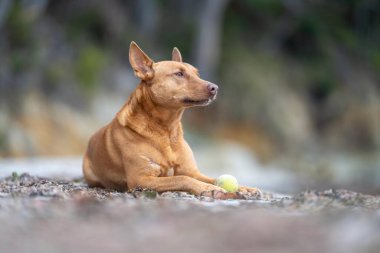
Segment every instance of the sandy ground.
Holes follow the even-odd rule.
[[[164,193],[160,195],[151,191],[139,191],[124,193],[101,189],[90,189],[80,180],[69,181],[35,177],[26,174],[20,175],[14,175],[0,180],[0,252],[94,252],[198,252],[335,252],[380,252],[380,197],[368,195],[342,190],[329,190],[322,192],[307,191],[293,196],[287,196],[265,192],[262,200],[215,200],[208,198],[198,198],[186,193]]]

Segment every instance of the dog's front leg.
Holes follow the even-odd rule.
[[[207,176],[200,172],[196,166],[194,167],[184,167],[183,169],[179,169],[178,172],[178,174],[183,175],[185,175],[198,180],[205,183],[211,184],[215,184],[216,179]]]
[[[254,196],[260,198],[264,195],[263,194],[260,189],[259,189],[255,187],[240,186],[238,190],[238,192],[244,195],[250,196]]]
[[[145,188],[157,191],[157,192],[174,191],[182,191],[189,192],[195,195],[200,196],[206,196],[221,199],[237,198],[238,196],[236,194],[226,193],[226,191],[220,187],[202,182],[190,177],[186,176],[159,177],[152,176],[141,176],[132,182],[128,183],[130,188]]]
[[[192,152],[189,146],[186,142],[184,142],[182,147],[180,151],[181,151],[181,155],[180,156],[181,158],[179,162],[180,166],[177,170],[177,175],[185,175],[196,179],[209,184],[215,184],[215,179],[207,176],[201,173],[198,169]],[[258,188],[252,187],[241,186],[238,190],[239,193],[248,196],[252,196],[261,197],[262,193]]]
[[[203,195],[219,198],[224,198],[228,197],[231,198],[231,196],[227,195],[226,191],[220,187],[200,181],[194,178],[184,175],[179,175],[175,172],[174,176],[162,176],[162,169],[160,164],[155,162],[155,160],[159,160],[159,157],[152,158],[148,158],[148,156],[142,155],[137,156],[131,153],[125,155],[124,159],[125,161],[125,168],[127,185],[129,190],[136,188],[145,188],[157,191],[157,192],[174,191],[182,191],[189,192],[198,196]]]

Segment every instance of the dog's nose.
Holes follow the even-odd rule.
[[[216,94],[218,90],[218,86],[216,84],[210,83],[209,83],[207,87],[208,87],[209,92],[213,95],[214,95]]]

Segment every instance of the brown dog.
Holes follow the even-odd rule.
[[[112,121],[93,135],[89,142],[88,148],[83,160],[83,170],[84,176],[89,185],[116,189],[123,191],[135,188],[148,188],[159,192],[170,191],[184,191],[199,195],[211,196],[217,198],[235,198],[240,194],[228,194],[221,188],[214,185],[215,179],[203,175],[198,169],[191,150],[184,138],[181,122],[181,118],[185,109],[194,106],[204,106],[209,104],[216,98],[218,86],[201,79],[197,69],[189,64],[182,62],[181,54],[177,48],[173,48],[172,61],[163,61],[155,63],[138,47],[136,43],[132,42],[129,51],[129,59],[136,76],[142,80],[127,102]],[[257,188],[239,187],[239,193],[259,196],[260,192]]]

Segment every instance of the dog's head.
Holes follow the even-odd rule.
[[[155,63],[139,48],[135,42],[132,42],[130,46],[129,55],[130,63],[135,73],[135,75],[145,82],[152,100],[156,103],[163,106],[176,108],[207,105],[213,101],[216,97],[218,89],[218,86],[200,78],[198,70],[191,65],[182,61],[182,57],[180,51],[176,48],[173,49],[171,61],[163,61]]]

